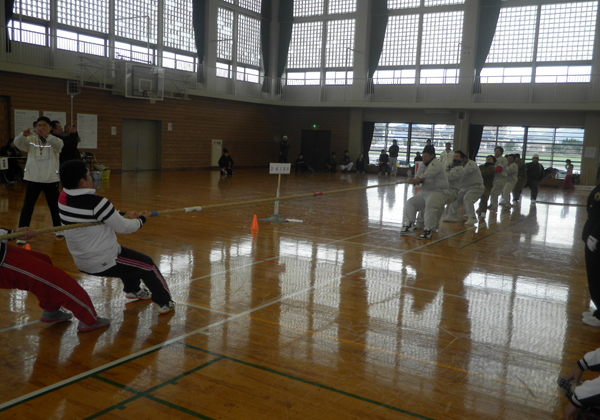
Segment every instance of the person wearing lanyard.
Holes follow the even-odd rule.
[[[43,190],[52,218],[53,226],[61,226],[58,208],[59,188],[59,155],[63,147],[63,141],[51,134],[51,122],[49,118],[43,116],[38,118],[36,128],[28,128],[16,137],[14,141],[15,146],[27,154],[24,178],[27,184],[26,194],[19,221],[19,227],[29,227],[35,205]],[[56,238],[61,238],[65,235],[61,232],[56,232]],[[18,240],[17,244],[26,244],[25,240]]]

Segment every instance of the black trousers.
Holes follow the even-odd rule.
[[[528,184],[531,190],[531,199],[536,201],[538,193],[538,189],[540,181],[536,179],[529,179],[528,182]]]
[[[593,315],[600,320],[600,249],[593,252],[585,245],[585,258],[588,281],[588,285],[591,299],[597,308]]]
[[[159,305],[165,305],[171,301],[171,295],[166,281],[150,257],[137,251],[122,247],[121,252],[118,256],[116,265],[100,273],[88,273],[96,276],[115,277],[120,278],[124,285],[124,293],[137,293],[140,289],[140,280],[143,281],[152,294],[152,300]]]
[[[32,215],[37,201],[42,191],[43,191],[52,217],[53,226],[61,226],[58,206],[59,192],[59,183],[42,183],[27,181],[27,186],[25,199],[21,213],[19,223],[19,227],[25,227],[30,226]]]

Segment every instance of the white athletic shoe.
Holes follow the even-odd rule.
[[[419,229],[414,225],[403,225],[403,226],[400,232],[401,235],[411,234],[417,231]]]
[[[145,286],[141,285],[139,291],[137,292],[130,292],[126,293],[125,297],[128,299],[133,300],[149,300],[153,297],[151,293]]]
[[[170,301],[170,302],[164,305],[159,305],[159,310],[158,308],[159,315],[161,315],[166,314],[175,310],[175,303],[174,301]]]
[[[593,317],[594,311],[587,311],[582,313],[582,317],[586,318]]]
[[[600,319],[593,317],[584,317],[582,320],[585,324],[596,327],[600,327]]]
[[[474,226],[478,224],[478,220],[475,218],[469,218],[465,223],[466,226]]]

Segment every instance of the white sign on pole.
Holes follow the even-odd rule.
[[[78,148],[83,149],[97,149],[98,116],[94,114],[77,114],[77,131],[81,139],[81,141],[78,146]]]
[[[33,126],[33,122],[37,120],[39,116],[39,111],[27,110],[23,110],[15,109],[15,124],[14,129],[15,137],[22,133],[26,129]]]
[[[291,170],[291,163],[270,163],[270,169],[269,174],[290,174]]]

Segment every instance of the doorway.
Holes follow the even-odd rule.
[[[301,139],[301,152],[304,156],[305,161],[316,171],[320,171],[324,169],[325,163],[330,154],[331,142],[331,131],[325,130],[302,130]],[[294,161],[296,157],[289,157],[290,161]]]
[[[122,154],[122,171],[136,171],[157,170],[161,170],[161,151],[162,129],[162,121],[152,120],[130,119],[123,119]]]

